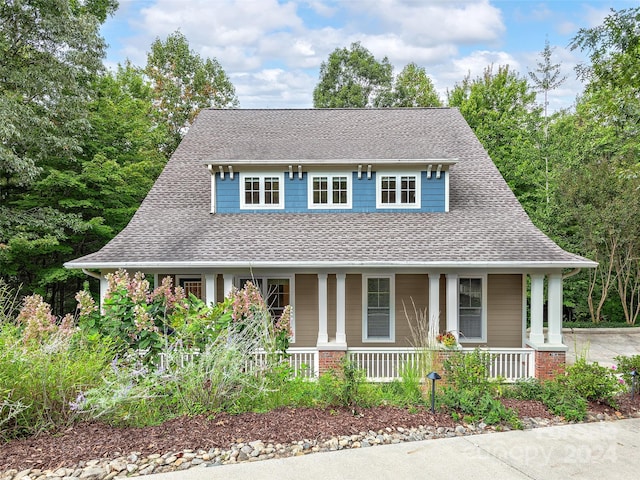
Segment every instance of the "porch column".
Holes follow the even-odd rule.
[[[205,289],[205,296],[204,300],[207,305],[211,304],[215,304],[217,302],[216,295],[216,284],[217,274],[210,272],[205,272],[203,275],[204,279]]]
[[[534,346],[541,346],[544,342],[543,321],[544,299],[544,275],[540,274],[533,274],[531,277],[531,327],[529,339]]]
[[[346,273],[337,273],[336,276],[336,343],[340,345],[346,345]]]
[[[440,312],[439,299],[440,295],[439,288],[440,273],[429,273],[428,277],[429,279],[429,290],[428,319],[430,327],[433,321],[438,328],[435,330],[439,332],[439,322]]]
[[[327,308],[327,273],[318,273],[318,333],[317,344],[319,345],[328,343]]]
[[[224,293],[225,297],[229,296],[233,288],[233,275],[229,273],[224,273],[223,275],[224,287]]]
[[[548,343],[552,345],[558,345],[562,344],[562,310],[563,298],[562,275],[558,273],[549,274],[548,281]]]
[[[108,287],[108,283],[106,277],[106,276],[101,273],[100,276],[99,282],[99,286],[100,292],[99,291],[100,299],[100,310],[103,314],[104,312],[104,301],[107,293]]]
[[[447,286],[446,291],[446,331],[451,332],[459,341],[459,333],[458,300],[458,274],[448,273],[446,277]]]

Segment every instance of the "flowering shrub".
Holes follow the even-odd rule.
[[[443,334],[440,334],[436,337],[437,341],[441,344],[446,348],[450,349],[455,348],[458,344],[457,340],[454,334],[450,332],[447,332]]]
[[[70,337],[74,331],[75,321],[74,317],[70,314],[65,315],[60,321],[51,313],[51,306],[45,302],[40,295],[34,294],[34,295],[25,297],[23,301],[23,305],[16,319],[18,323],[24,327],[22,338],[25,343],[34,342],[41,343],[50,339],[54,336],[63,337]]]
[[[175,309],[185,298],[181,287],[173,288],[171,277],[164,277],[161,284],[151,292],[149,283],[139,271],[132,277],[123,269],[106,276],[108,286],[103,305],[102,315],[86,294],[80,294],[76,297],[79,303],[80,326],[91,333],[97,333],[111,337],[117,344],[121,353],[130,349],[146,351],[145,359],[155,359],[165,343],[166,335],[171,331],[168,319]]]
[[[290,305],[286,306],[281,316],[277,319],[273,319],[258,287],[251,282],[247,282],[243,289],[234,289],[230,295],[231,307],[231,321],[235,324],[235,328],[243,329],[246,324],[251,323],[255,323],[258,317],[264,317],[268,320],[265,324],[268,329],[261,334],[265,343],[263,347],[267,351],[271,350],[280,352],[284,356],[289,346],[289,341],[291,334],[290,324],[292,311]]]

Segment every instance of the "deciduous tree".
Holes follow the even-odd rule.
[[[159,123],[168,127],[172,138],[163,151],[169,156],[174,151],[186,131],[202,108],[231,108],[239,105],[233,85],[219,62],[214,58],[202,58],[190,49],[188,41],[181,32],[176,31],[163,41],[158,38],[153,43],[147,57],[145,72],[152,82],[154,99]]]
[[[372,53],[358,42],[351,44],[350,48],[338,48],[331,53],[327,61],[322,63],[320,69],[319,81],[313,92],[314,108],[360,108],[381,106],[388,97],[391,88],[393,77],[393,68],[386,56],[379,62]]]

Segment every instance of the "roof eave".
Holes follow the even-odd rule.
[[[184,268],[223,269],[268,268],[281,270],[287,268],[291,269],[332,268],[336,269],[361,268],[371,269],[380,268],[392,268],[400,270],[418,267],[428,269],[500,269],[509,268],[545,270],[556,269],[595,268],[599,263],[588,260],[576,260],[569,261],[437,261],[433,262],[355,261],[266,261],[222,262],[200,261],[143,262],[68,262],[63,265],[70,269],[138,269],[142,270],[151,269],[179,269]]]

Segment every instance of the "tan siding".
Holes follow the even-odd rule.
[[[416,315],[423,316],[428,308],[428,276],[425,274],[402,274],[395,277],[395,335],[396,341],[394,345],[404,347],[411,346],[412,337],[409,325],[409,321],[416,322]]]
[[[488,275],[487,326],[487,346],[492,347],[522,347],[522,275],[514,274]]]
[[[295,336],[296,342],[291,346],[302,347],[315,347],[317,342],[318,322],[318,283],[316,274],[297,274],[295,277]]]
[[[358,274],[348,274],[346,277],[346,319],[345,317],[347,344],[349,346],[362,346],[362,276]]]

